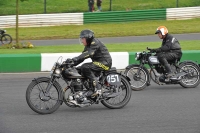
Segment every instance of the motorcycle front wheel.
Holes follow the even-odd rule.
[[[57,110],[60,106],[61,105],[61,101],[58,99],[61,99],[61,91],[58,84],[53,84],[48,93],[46,91],[47,86],[50,78],[40,78],[36,80],[33,80],[29,85],[26,91],[26,99],[27,103],[31,109],[37,113],[42,114],[48,114],[52,113]]]
[[[131,97],[132,92],[129,84],[126,78],[122,77],[121,78],[121,86],[117,89],[119,89],[119,93],[121,93],[115,97],[109,98],[107,98],[100,102],[106,107],[112,109],[118,109],[124,107],[129,101]]]
[[[8,34],[3,34],[0,39],[1,43],[4,44],[10,44],[12,41],[12,37]]]
[[[148,79],[148,72],[145,72],[147,71],[142,68],[138,68],[140,67],[138,66],[133,66],[131,67],[126,69],[124,73],[127,77],[129,77],[131,81],[130,80],[131,88],[132,90],[137,91],[143,90],[147,85]],[[138,75],[138,70],[140,69],[140,73]]]

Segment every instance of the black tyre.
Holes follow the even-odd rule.
[[[36,80],[38,81],[32,81],[28,87],[26,91],[26,99],[27,103],[32,110],[40,114],[48,114],[52,113],[57,110],[60,107],[61,103],[61,99],[60,101],[62,94],[61,95],[61,90],[58,83],[54,83],[50,89],[49,94],[50,95],[46,97],[43,92],[45,92],[47,86],[49,81],[49,78],[40,78]]]
[[[138,67],[139,66],[132,66],[132,67],[125,70],[124,74],[128,77],[129,77],[131,81],[130,80],[131,88],[132,90],[137,91],[143,90],[147,85],[148,79],[148,72],[147,74],[146,70],[143,69]],[[138,74],[137,75],[138,69],[140,69],[140,73]]]
[[[180,68],[179,72],[185,71],[189,73],[190,74],[188,74],[183,77],[182,78],[180,82],[180,85],[185,88],[193,88],[197,87],[200,83],[200,71],[198,66],[192,63],[188,62],[189,63],[184,63],[180,64],[179,68]]]
[[[1,43],[4,44],[8,44],[12,43],[12,37],[8,34],[3,34],[1,37]]]
[[[128,82],[126,78],[122,77],[121,78],[121,85],[119,89],[121,93],[121,94],[115,97],[106,99],[102,101],[101,101],[104,106],[111,109],[118,109],[124,107],[129,101],[131,97],[132,91]]]

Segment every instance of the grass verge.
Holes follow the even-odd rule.
[[[174,34],[193,33],[199,33],[200,31],[200,17],[199,19],[181,20],[168,21],[164,20],[144,21],[117,23],[90,24],[78,25],[69,25],[63,26],[47,27],[23,28],[19,28],[19,37],[21,40],[48,39],[64,39],[75,38],[79,38],[79,34],[81,30],[86,29],[90,29],[94,31],[95,32],[95,36],[99,38],[102,37],[109,37],[130,36],[152,35],[154,34],[157,27],[161,25],[165,25],[168,29],[170,33]],[[8,34],[10,34],[15,40],[15,28],[10,28],[6,29]]]
[[[0,55],[1,54],[27,54],[46,53],[67,53],[82,52],[83,48],[83,46],[78,44],[74,45],[65,45],[47,46],[37,46],[33,48],[29,49],[1,49],[3,47],[0,47]],[[133,43],[115,44],[106,44],[107,47],[110,52],[137,52],[146,50],[146,47],[155,48],[160,47],[161,43],[159,42],[142,42],[140,43]],[[180,41],[182,49],[183,50],[200,50],[200,40],[196,40],[192,41]]]

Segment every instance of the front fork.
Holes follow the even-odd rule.
[[[43,100],[49,100],[50,98],[50,93],[49,92],[53,84],[54,84],[55,78],[56,77],[52,76],[49,81],[48,85],[47,85],[46,89],[43,89],[42,87],[37,80],[38,79],[33,79],[35,80],[40,91],[40,98]]]
[[[144,64],[142,63],[140,63],[139,67],[137,68],[139,68],[136,74],[137,74],[137,77],[135,78],[140,78],[141,75],[140,74],[141,69],[144,68]],[[150,84],[150,78],[152,77],[149,76],[150,72],[149,74],[147,69],[147,71],[145,70],[147,74],[147,86],[151,85]],[[151,67],[153,66],[149,65],[151,69],[153,68]]]
[[[143,66],[143,64],[141,64],[140,63],[139,68],[135,76],[137,77],[135,78],[140,78],[140,73],[141,69]]]

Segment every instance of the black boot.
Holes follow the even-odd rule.
[[[93,80],[89,82],[90,86],[90,90],[88,92],[87,96],[95,97],[96,96],[99,94],[101,94],[101,86],[96,79],[93,79]]]
[[[168,78],[172,77],[174,75],[171,69],[171,66],[168,64],[166,64],[165,67],[167,73],[166,76]]]
[[[102,93],[101,90],[101,86],[98,82],[97,80],[93,80],[94,92],[91,96],[92,97],[98,96],[97,95]]]
[[[86,93],[86,97],[90,97],[94,92],[95,88],[94,89],[93,82],[91,81],[89,81],[89,89]]]

